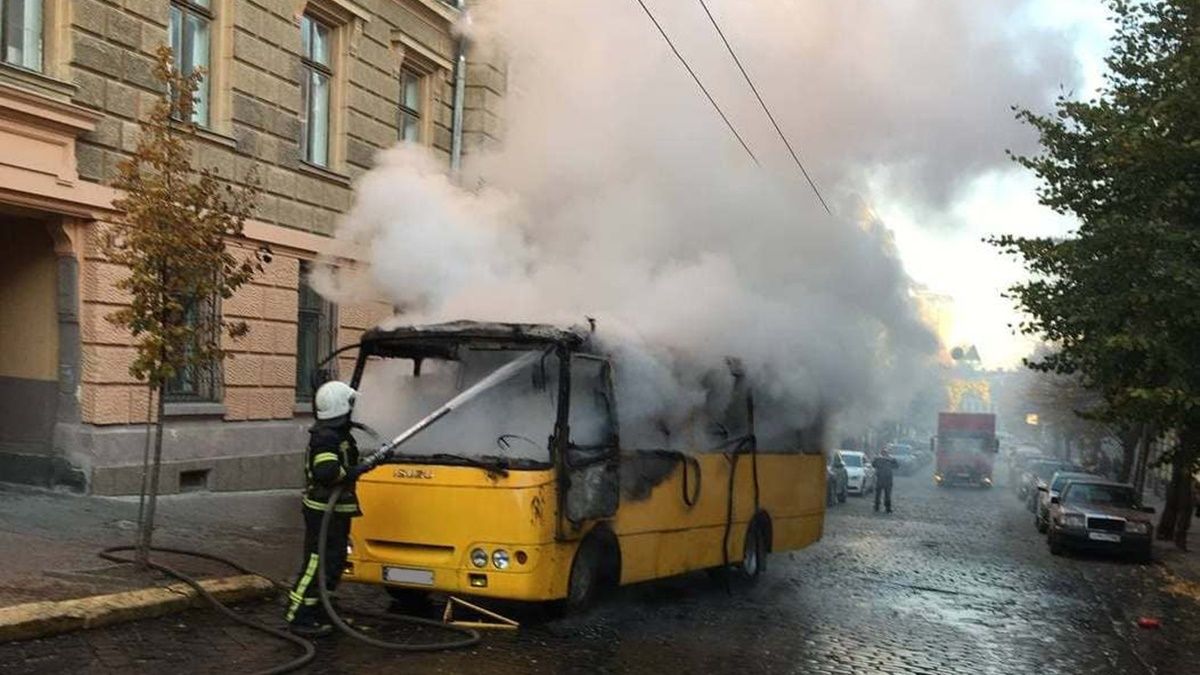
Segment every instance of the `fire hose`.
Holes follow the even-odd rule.
[[[480,635],[474,630],[416,616],[364,610],[353,610],[353,614],[390,622],[431,627],[461,635],[458,639],[421,643],[393,642],[369,636],[354,628],[341,617],[331,600],[331,595],[326,586],[326,545],[333,506],[342,492],[342,486],[337,486],[333,491],[322,520],[319,535],[317,584],[321,603],[334,626],[349,637],[373,646],[394,651],[411,652],[440,651],[467,647],[479,643]],[[292,672],[310,664],[317,657],[313,642],[284,630],[256,621],[234,611],[220,601],[193,577],[163,563],[147,559],[146,564],[151,568],[188,585],[216,610],[228,618],[242,625],[296,645],[302,650],[302,654],[291,661],[259,672],[255,675],[275,675]],[[166,547],[150,547],[150,551],[177,555],[217,562],[244,574],[250,574],[268,579],[276,588],[286,591],[287,587],[232,560],[200,551]],[[106,548],[98,553],[100,558],[117,563],[135,563],[136,559],[118,554],[137,549],[132,544]]]

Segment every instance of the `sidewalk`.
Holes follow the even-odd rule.
[[[93,497],[0,483],[0,609],[33,602],[80,598],[157,587],[169,587],[177,581],[156,573],[144,573],[131,566],[110,563],[95,556],[98,550],[110,546],[135,543],[138,499]],[[294,574],[303,535],[295,490],[248,493],[196,493],[159,498],[155,545],[193,549],[226,557],[273,579],[284,581]],[[199,578],[214,579],[241,574],[216,563],[163,554],[156,559]]]
[[[1189,532],[1187,551],[1180,551],[1172,542],[1155,540],[1155,559],[1165,567],[1172,575],[1185,582],[1195,591],[1200,591],[1200,534],[1197,533],[1200,528],[1200,519],[1196,518],[1193,510],[1193,520]],[[1155,507],[1153,522],[1156,527],[1163,508],[1163,500],[1151,492],[1145,496],[1145,505]]]

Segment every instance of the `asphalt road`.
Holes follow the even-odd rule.
[[[623,672],[650,673],[776,672],[831,673],[1193,673],[1200,653],[1200,607],[1193,600],[1164,592],[1166,575],[1160,566],[1090,557],[1053,558],[1033,526],[1033,519],[1006,489],[938,489],[925,476],[898,479],[893,515],[874,514],[869,499],[854,498],[830,511],[823,541],[803,551],[772,556],[766,577],[755,586],[730,588],[701,573],[624,589],[587,616],[553,621],[534,611],[519,612],[526,625],[516,633],[488,633],[480,646],[467,651],[416,655],[384,653],[338,637],[321,642],[319,662],[310,672],[371,673],[562,673]],[[247,672],[292,656],[290,648],[228,623],[210,611],[195,611],[185,615],[0,647],[0,673]],[[379,594],[371,590],[348,594],[347,603],[383,603]],[[277,623],[278,608],[261,605],[243,610]],[[1160,630],[1141,629],[1135,623],[1142,616],[1160,618]]]

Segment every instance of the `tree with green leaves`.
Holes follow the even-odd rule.
[[[171,49],[164,46],[157,51],[155,74],[163,90],[142,126],[134,154],[121,162],[113,186],[123,194],[113,205],[121,214],[105,237],[105,256],[129,270],[116,286],[130,296],[130,303],[106,318],[130,331],[137,352],[129,372],[139,380],[147,382],[151,401],[156,407],[152,466],[144,467],[142,492],[146,507],[139,524],[138,559],[144,564],[150,550],[161,466],[164,419],[164,386],[180,374],[200,372],[223,359],[222,332],[236,338],[249,332],[246,322],[224,322],[214,306],[262,270],[264,251],[251,256],[236,256],[227,246],[228,240],[241,237],[245,220],[251,216],[259,198],[259,182],[253,172],[235,185],[222,180],[215,169],[194,166],[195,127],[192,121],[194,97],[204,73],[181,74],[174,69]]]
[[[1173,482],[1158,528],[1159,536],[1185,546],[1192,505],[1191,475],[1200,465],[1200,206],[1200,0],[1108,0],[1116,26],[1104,88],[1096,98],[1082,102],[1061,96],[1051,116],[1020,109],[1017,116],[1039,132],[1042,153],[1014,158],[1040,178],[1039,200],[1057,212],[1078,217],[1080,228],[1065,239],[998,236],[993,243],[1023,260],[1032,278],[1011,288],[1010,296],[1027,316],[1018,329],[1052,344],[1054,352],[1027,363],[1038,370],[1076,375],[1101,398],[1100,418],[1123,425],[1137,425],[1155,435],[1174,429],[1179,441],[1162,459],[1172,464]]]

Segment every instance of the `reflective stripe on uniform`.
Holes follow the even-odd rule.
[[[328,510],[328,503],[317,501],[306,497],[303,500],[303,505],[308,508],[319,511],[324,511]],[[345,513],[352,513],[357,512],[359,507],[357,503],[339,503],[334,506],[334,512]]]
[[[291,601],[285,619],[289,622],[293,621],[296,613],[301,604],[306,604],[307,599],[303,597],[312,581],[318,569],[319,561],[318,555],[314,553],[309,555],[309,560],[304,573],[299,580],[295,589],[289,593]]]
[[[313,465],[320,464],[329,461],[341,461],[337,454],[330,452],[323,452],[315,455],[313,459]]]

